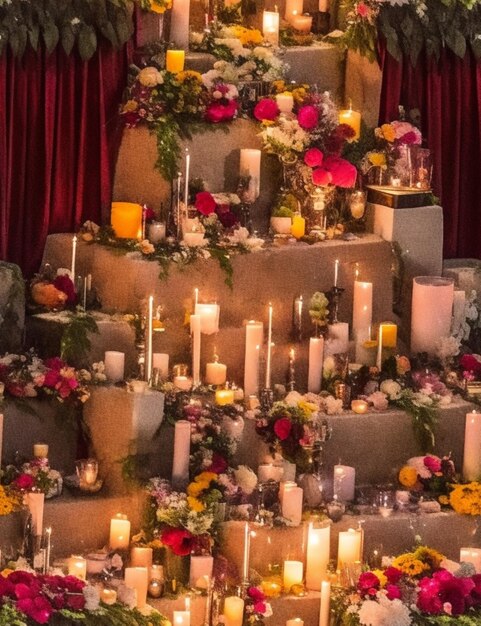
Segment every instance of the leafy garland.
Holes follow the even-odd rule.
[[[377,57],[377,41],[379,32],[386,40],[387,51],[399,61],[404,54],[415,65],[422,51],[439,60],[442,49],[446,47],[454,52],[458,57],[463,58],[469,46],[477,60],[481,58],[481,3],[477,0],[427,0],[423,1],[411,0],[400,5],[393,2],[381,2],[377,0],[347,0],[346,4],[348,25],[344,36],[336,40],[374,61]]]
[[[37,52],[42,41],[50,54],[60,42],[66,54],[70,54],[76,46],[83,60],[89,60],[96,51],[99,39],[104,38],[117,48],[126,43],[133,34],[132,7],[134,2],[139,2],[141,8],[155,10],[146,0],[0,0],[0,56],[9,45],[14,56],[21,57],[24,53],[28,44]]]

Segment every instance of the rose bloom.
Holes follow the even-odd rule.
[[[277,420],[274,425],[274,431],[277,437],[282,441],[286,440],[289,436],[291,432],[292,427],[292,423],[290,419],[286,417],[284,417]]]
[[[308,166],[312,168],[321,166],[323,159],[323,155],[322,151],[317,148],[311,148],[307,150],[304,156],[304,161]]]
[[[300,108],[297,116],[299,125],[305,130],[313,130],[317,126],[319,119],[319,114],[317,110],[313,105],[307,105]]]
[[[138,74],[137,79],[140,83],[142,85],[146,87],[154,87],[158,84],[162,84],[162,74],[154,67],[150,66],[142,69]]]
[[[199,212],[204,215],[209,215],[214,212],[216,207],[216,203],[214,197],[208,191],[203,191],[196,194],[194,205]]]
[[[312,181],[314,185],[322,187],[328,185],[332,182],[332,176],[330,172],[328,172],[325,168],[320,167],[313,169],[312,174]]]
[[[275,101],[270,98],[264,98],[258,102],[254,109],[253,113],[255,118],[260,121],[266,120],[270,121],[274,121],[280,113],[279,107]]]
[[[357,14],[362,17],[365,18],[369,17],[370,13],[371,13],[370,9],[367,5],[362,2],[361,2],[357,4],[356,10]]]

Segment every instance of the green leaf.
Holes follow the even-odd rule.
[[[61,40],[62,46],[66,54],[70,55],[71,52],[75,43],[75,35],[72,28],[70,25],[71,24],[62,26],[61,35]]]
[[[48,54],[50,54],[55,48],[59,40],[59,31],[57,27],[53,22],[49,21],[45,25],[42,33],[46,48]]]
[[[422,50],[424,45],[424,37],[422,29],[418,22],[413,22],[412,29],[410,44],[410,59],[413,66],[417,64],[418,57]]]
[[[119,47],[119,41],[115,29],[113,25],[110,21],[106,21],[102,23],[100,29],[102,34],[105,38],[109,40],[111,44],[115,47]]]
[[[40,30],[38,23],[34,23],[28,30],[28,35],[30,44],[35,51],[39,50],[38,49],[39,38]]]
[[[120,44],[122,45],[128,41],[132,35],[133,31],[133,25],[131,20],[127,13],[123,11],[117,11],[115,18],[113,22],[116,33]]]
[[[97,37],[94,29],[90,26],[82,25],[79,32],[78,39],[78,47],[81,58],[85,61],[89,60],[95,52],[97,47]]]
[[[463,58],[466,52],[466,40],[462,33],[458,30],[452,29],[454,30],[447,30],[445,37],[446,39],[446,44],[458,57]]]
[[[478,62],[481,58],[481,39],[476,37],[471,40],[470,45],[472,50],[475,57]]]

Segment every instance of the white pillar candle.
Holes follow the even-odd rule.
[[[244,612],[244,600],[237,596],[229,596],[225,598],[224,605],[224,610],[225,626],[242,626],[243,622]]]
[[[297,469],[295,464],[290,462],[283,458],[282,462],[282,466],[284,471],[283,476],[283,480],[286,481],[294,482],[295,484],[296,472]]]
[[[450,335],[451,322],[454,294],[454,284],[452,279],[443,277],[421,276],[413,279],[411,335],[411,352],[415,354],[419,352],[435,353],[436,346],[440,339]]]
[[[193,382],[194,388],[200,384],[200,366],[201,344],[201,318],[199,314],[195,314],[190,316],[190,323],[192,338],[192,368]]]
[[[111,519],[110,526],[109,546],[112,550],[119,549],[124,549],[128,548],[130,541],[130,533],[131,525],[126,516],[119,513],[115,517]]]
[[[296,30],[305,34],[310,33],[312,26],[313,17],[306,15],[294,15],[290,20],[291,26]]]
[[[320,590],[322,580],[326,577],[330,556],[330,524],[326,524],[323,528],[314,528],[312,524],[309,524],[307,546],[306,573],[306,587],[310,590]]]
[[[256,199],[260,193],[260,178],[261,156],[261,150],[257,149],[240,149],[240,163],[239,172],[241,177],[250,177],[252,182],[252,186],[255,191]],[[274,13],[277,17],[278,20],[278,14]],[[265,11],[264,13],[271,13]]]
[[[112,351],[106,351],[104,358],[105,369],[105,373],[107,380],[114,383],[122,381],[124,378],[125,356],[124,352]]]
[[[373,284],[369,282],[363,282],[356,280],[354,283],[353,308],[353,324],[352,328],[354,337],[356,337],[359,331],[364,331],[372,326],[372,319]]]
[[[136,591],[136,605],[139,609],[144,608],[147,602],[148,581],[148,571],[147,567],[125,567],[124,581],[126,586]]]
[[[191,615],[190,611],[173,611],[173,626],[190,626],[191,619]]]
[[[279,490],[279,500],[282,505],[284,493],[296,487],[297,487],[297,485],[294,480],[284,480],[280,483]]]
[[[260,347],[263,343],[263,326],[262,322],[248,321],[246,325],[245,361],[244,370],[244,392],[246,397],[257,394],[259,387],[259,371]]]
[[[189,463],[190,455],[191,427],[190,422],[184,420],[180,420],[175,423],[174,446],[172,477],[172,483],[175,489],[183,488],[188,484],[189,478]]]
[[[153,348],[153,314],[154,316],[153,307],[153,296],[151,295],[148,299],[148,308],[147,331],[146,350],[145,361],[146,359],[145,375],[146,381],[151,382],[152,372]]]
[[[263,10],[263,22],[262,31],[265,42],[277,47],[279,44],[279,13],[271,11]]]
[[[334,324],[330,324],[328,328],[328,338],[337,344],[338,344],[338,352],[341,353],[348,352],[349,348],[349,327],[348,323],[343,322],[339,322]]]
[[[83,580],[87,579],[86,578],[87,570],[87,563],[86,559],[80,556],[76,556],[72,555],[68,560],[67,564],[68,570],[68,575],[71,575]]]
[[[72,248],[71,269],[71,280],[75,283],[76,261],[76,256],[77,238],[75,234],[72,239]]]
[[[195,314],[200,316],[201,332],[208,335],[217,333],[219,330],[220,306],[215,303],[205,304],[197,303],[195,306]]]
[[[160,378],[165,380],[169,378],[169,354],[163,353],[153,353],[152,364],[153,369],[157,369],[159,372]]]
[[[273,312],[273,308],[271,304],[269,304],[268,315],[268,327],[267,350],[266,369],[265,388],[270,390],[271,384],[271,369],[272,347],[272,330]]]
[[[226,373],[227,369],[226,365],[218,362],[216,358],[214,361],[206,364],[206,370],[205,383],[212,385],[224,385],[226,381]]]
[[[309,358],[308,381],[308,392],[319,393],[321,389],[323,365],[324,341],[323,337],[311,337],[309,344]]]
[[[30,492],[25,495],[26,503],[32,518],[32,528],[35,536],[41,536],[43,533],[43,526],[44,504],[45,497],[44,493]]]
[[[144,567],[149,568],[152,566],[153,558],[153,549],[148,547],[133,547],[131,551],[131,563],[130,563],[132,567]]]
[[[361,542],[362,534],[354,529],[347,529],[349,530],[339,532],[338,547],[338,569],[340,569],[346,565],[361,561]]]
[[[319,626],[330,626],[330,597],[331,585],[329,581],[323,581],[322,583],[321,590],[320,609]]]
[[[159,243],[166,238],[166,224],[162,222],[155,221],[148,225],[148,238],[151,243],[155,244]]]
[[[319,0],[318,8],[319,12],[329,12],[330,4],[329,0]]]
[[[478,481],[481,477],[481,413],[474,410],[466,414],[465,427],[464,451],[463,458],[463,478],[467,481]]]
[[[453,312],[452,321],[451,334],[454,335],[458,334],[463,325],[465,321],[465,309],[466,295],[464,290],[455,290],[453,294]]]
[[[34,458],[48,458],[49,448],[48,444],[42,443],[35,443],[33,447],[33,454]]]
[[[296,486],[288,489],[284,489],[282,501],[282,516],[290,521],[291,525],[297,526],[301,523],[302,517],[303,489]]]
[[[303,0],[286,0],[285,11],[285,20],[289,22],[293,15],[301,15],[303,12]]]
[[[477,548],[460,548],[460,562],[468,563],[472,564],[475,568],[477,574],[481,573],[481,549]]]
[[[173,379],[173,383],[176,388],[182,391],[189,391],[192,387],[193,382],[191,377],[185,376],[175,376]]]
[[[300,561],[294,561],[286,560],[284,561],[283,578],[283,585],[285,593],[289,593],[293,585],[302,584],[303,580],[303,563]]]
[[[189,582],[191,587],[205,587],[206,576],[211,581],[213,569],[213,557],[209,555],[202,555],[200,556],[190,556],[190,575]]]
[[[190,0],[174,0],[171,13],[170,41],[176,44],[180,48],[188,51],[189,45],[189,27],[190,5]]]
[[[294,105],[294,98],[292,93],[281,93],[276,96],[276,101],[279,109],[281,113],[291,113],[293,109]]]
[[[304,626],[304,621],[300,618],[294,618],[286,621],[286,626]]]
[[[334,495],[342,502],[352,501],[354,499],[355,491],[355,468],[349,466],[339,465],[334,465],[333,487]]]
[[[259,482],[266,482],[270,480],[273,480],[277,482],[281,481],[283,477],[284,471],[283,467],[279,465],[269,464],[260,464],[257,471],[258,477]]]

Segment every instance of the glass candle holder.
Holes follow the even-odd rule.
[[[428,190],[431,188],[431,184],[433,165],[433,160],[431,151],[428,149],[417,147],[413,152],[412,158],[413,166],[413,186],[418,189],[424,190]]]
[[[355,190],[350,194],[349,201],[349,209],[351,214],[354,219],[358,220],[363,218],[365,211],[367,199],[367,195],[366,192],[359,190]]]
[[[97,482],[98,470],[98,460],[91,458],[83,459],[76,461],[76,469],[77,475],[79,479],[79,485],[80,489],[88,489],[92,487]]]

